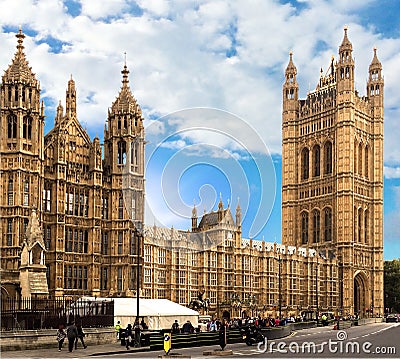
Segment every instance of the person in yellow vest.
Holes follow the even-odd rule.
[[[120,321],[119,320],[115,326],[116,333],[117,339],[118,340],[120,339],[120,335],[121,329]]]
[[[326,326],[328,324],[327,321],[327,317],[324,313],[321,318],[321,319],[323,326]]]

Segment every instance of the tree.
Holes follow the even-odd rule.
[[[388,312],[400,313],[400,258],[389,261],[384,261],[384,294],[385,312],[390,311]]]

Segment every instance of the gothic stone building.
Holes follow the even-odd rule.
[[[282,208],[282,244],[332,250],[337,257],[339,268],[339,308],[350,313],[383,312],[383,124],[384,114],[383,97],[384,83],[381,64],[377,57],[375,48],[369,71],[366,96],[360,96],[355,88],[355,63],[352,53],[352,43],[348,40],[346,27],[344,37],[339,49],[338,61],[332,60],[327,73],[322,72],[316,89],[308,93],[306,99],[299,99],[299,86],[296,79],[297,70],[292,60],[292,53],[285,74],[286,78],[283,89]]]
[[[46,252],[42,257],[45,258],[47,282],[50,296],[135,296],[136,262],[141,261],[140,294],[146,298],[166,298],[186,305],[201,293],[210,300],[210,313],[221,315],[226,312],[235,317],[243,314],[271,313],[276,316],[281,308],[282,314],[319,310],[336,311],[347,306],[338,299],[345,295],[350,299],[348,275],[359,275],[356,280],[367,291],[373,273],[367,269],[372,253],[381,253],[381,243],[375,232],[365,235],[364,225],[358,227],[363,239],[351,246],[336,231],[350,231],[335,202],[348,200],[348,176],[353,177],[357,184],[357,216],[359,207],[362,223],[372,223],[374,214],[382,210],[375,146],[382,146],[382,138],[358,128],[367,126],[372,115],[366,110],[373,102],[376,115],[383,85],[379,67],[370,80],[374,95],[362,100],[352,91],[340,85],[341,96],[348,96],[358,107],[362,103],[364,112],[355,111],[347,100],[336,110],[336,82],[333,67],[332,75],[321,77],[321,84],[311,99],[325,96],[324,105],[330,116],[319,123],[312,117],[300,120],[311,100],[297,102],[296,70],[291,60],[284,89],[284,159],[283,218],[283,245],[242,238],[240,205],[236,209],[234,218],[229,207],[224,208],[221,198],[217,210],[204,214],[199,220],[195,207],[192,213],[192,231],[182,231],[148,225],[136,230],[144,220],[144,131],[141,111],[128,86],[128,71],[125,65],[120,93],[108,112],[103,147],[97,137],[92,141],[77,119],[75,84],[72,78],[68,81],[65,109],[59,104],[52,130],[44,136],[44,106],[40,103],[40,85],[28,64],[23,49],[23,33],[17,34],[18,44],[14,59],[2,78],[0,128],[3,135],[0,141],[1,296],[18,297],[27,280],[21,281],[21,251],[28,221],[35,207],[42,226]],[[300,178],[300,168],[310,168],[301,162],[298,152],[302,140],[311,141],[311,121],[326,126],[314,132],[326,133],[329,139],[319,145],[320,161],[331,165],[326,174],[321,170],[319,175]],[[336,144],[344,138],[335,132],[355,129],[353,145],[361,143],[360,157],[370,165],[359,166],[365,175],[365,168],[369,168],[366,176],[338,169],[338,156],[342,156]],[[324,219],[315,235],[321,245],[318,249],[308,238],[312,236],[308,218],[303,240],[297,227],[303,213],[319,208]],[[348,84],[353,75],[352,61],[344,67],[343,81]],[[318,191],[318,205],[311,206],[311,187]],[[304,145],[308,154],[307,161],[313,161],[311,144]],[[382,113],[380,118],[373,114],[375,127],[382,126]],[[144,236],[139,249],[136,248],[137,236]],[[362,255],[346,256],[362,247]],[[366,194],[377,196],[370,204]],[[330,148],[331,158],[329,161],[324,153]],[[333,114],[343,122],[339,127]],[[126,169],[130,175],[124,184]],[[376,246],[370,245],[374,234]],[[375,295],[375,308],[380,308]]]
[[[43,230],[49,294],[53,296],[90,294],[99,296],[122,295],[131,295],[136,281],[135,263],[138,259],[135,236],[140,235],[135,226],[143,222],[144,194],[144,133],[142,113],[129,87],[127,66],[123,69],[122,88],[109,110],[104,133],[104,155],[98,137],[92,141],[80,124],[77,116],[75,83],[72,78],[68,81],[65,112],[60,102],[52,130],[44,136],[44,106],[40,99],[40,85],[29,65],[23,50],[24,33],[20,30],[17,36],[17,49],[12,62],[2,77],[0,105],[0,222],[1,244],[1,296],[17,297],[23,293],[20,281],[22,244],[32,210],[36,209]],[[125,198],[130,198],[130,213],[126,210],[122,191],[123,171],[129,165],[131,183],[125,191]]]

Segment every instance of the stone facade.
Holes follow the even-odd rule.
[[[122,73],[122,87],[116,99],[109,110],[104,133],[104,154],[99,138],[91,139],[78,121],[75,83],[71,76],[67,86],[65,112],[61,102],[58,106],[53,129],[44,136],[44,106],[40,99],[40,85],[29,65],[23,50],[24,34],[19,30],[17,50],[11,64],[2,77],[1,94],[0,127],[3,135],[0,140],[0,180],[1,288],[3,297],[17,297],[21,295],[21,286],[19,274],[21,270],[21,251],[32,208],[36,208],[43,232],[46,255],[46,272],[50,296],[96,295],[100,296],[133,295],[136,281],[137,237],[141,233],[136,230],[143,221],[144,195],[144,130],[141,110],[130,90],[128,78],[129,72],[125,64]],[[124,171],[128,171],[130,184],[122,191]],[[124,200],[129,199],[129,205],[125,206]]]
[[[291,55],[285,74],[285,82],[283,86],[282,163],[282,243],[287,245],[330,250],[335,253],[339,267],[339,308],[345,313],[358,313],[364,315],[371,310],[375,313],[383,313],[383,122],[384,116],[383,97],[384,83],[381,64],[378,59],[375,48],[369,71],[366,96],[360,96],[356,89],[354,80],[355,62],[352,55],[352,45],[345,30],[343,40],[339,48],[339,56],[336,62],[333,57],[326,74],[322,70],[316,89],[308,93],[306,99],[299,99],[299,85],[296,78],[297,72]]]
[[[142,225],[144,218],[144,130],[141,110],[130,90],[126,64],[122,71],[122,88],[108,112],[102,145],[98,136],[92,141],[77,119],[75,82],[71,77],[67,85],[65,107],[58,105],[53,128],[44,136],[44,105],[40,101],[40,86],[27,62],[23,49],[23,32],[17,34],[17,52],[2,78],[1,91],[0,127],[5,135],[0,140],[0,175],[1,283],[2,297],[21,297],[21,281],[23,240],[32,208],[36,208],[43,232],[48,287],[50,296],[136,296],[137,263],[140,259],[140,294],[147,298],[166,298],[186,305],[201,294],[210,300],[209,314],[237,316],[248,314],[296,314],[302,311],[355,311],[353,293],[357,294],[358,307],[373,306],[375,311],[382,309],[382,207],[383,83],[380,64],[375,55],[371,66],[367,97],[359,97],[354,88],[354,62],[351,56],[351,44],[345,35],[337,63],[332,62],[327,75],[322,74],[317,89],[304,100],[299,100],[295,66],[291,54],[283,91],[283,245],[242,238],[242,216],[239,204],[233,217],[230,207],[225,208],[221,199],[216,210],[198,217],[196,207],[192,213],[192,231],[186,231]]]

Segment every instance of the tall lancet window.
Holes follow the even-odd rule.
[[[23,194],[23,205],[25,206],[29,206],[29,188],[30,186],[29,179],[27,179],[24,181]]]
[[[14,204],[14,182],[12,177],[9,177],[8,186],[8,204],[9,206],[13,206]]]
[[[308,242],[308,212],[303,212],[301,218],[302,216],[302,230],[301,234],[302,240],[302,244],[307,244]]]
[[[120,165],[125,165],[126,163],[126,142],[124,141],[119,141],[118,144],[118,154],[117,163]]]
[[[332,172],[332,143],[329,141],[325,144],[324,148],[325,148],[324,154],[325,174],[331,174]]]
[[[320,211],[316,209],[316,210],[313,211],[313,241],[314,243],[318,243],[320,240]]]
[[[17,119],[15,115],[9,115],[7,118],[7,134],[9,139],[18,137],[17,136]]]
[[[306,148],[305,147],[302,151],[301,160],[301,167],[302,179],[304,179],[304,180],[309,178],[309,150]]]
[[[313,175],[316,176],[320,176],[320,147],[319,145],[315,145],[313,149],[313,157],[314,171]]]

